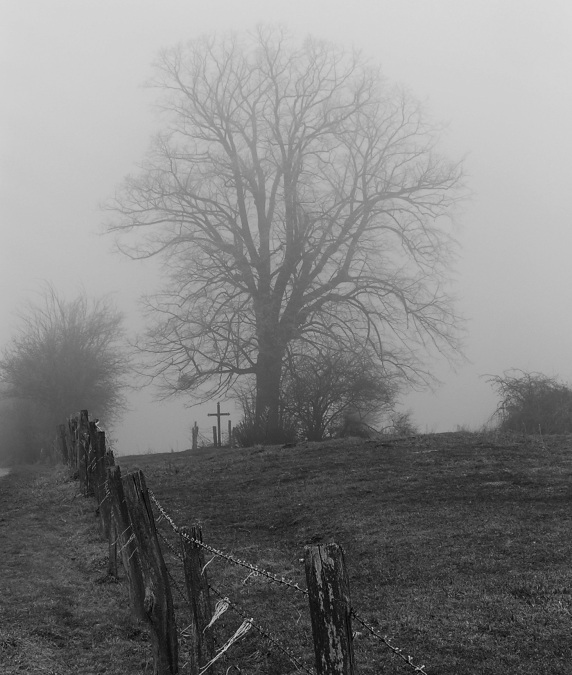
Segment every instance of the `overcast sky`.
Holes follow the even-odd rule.
[[[459,310],[467,319],[466,364],[453,373],[446,363],[435,363],[435,373],[444,383],[436,392],[410,395],[406,402],[422,431],[445,431],[464,424],[474,428],[485,422],[495,408],[495,395],[480,375],[516,368],[542,372],[572,383],[572,222],[570,211],[572,160],[572,3],[568,0],[400,0],[259,0],[193,2],[186,0],[0,0],[1,169],[0,206],[0,348],[7,343],[16,325],[15,311],[34,294],[45,279],[71,298],[82,286],[91,295],[113,293],[134,331],[142,327],[136,299],[159,284],[153,264],[131,262],[113,253],[111,238],[99,236],[103,215],[98,206],[142,157],[157,123],[152,110],[153,93],[141,86],[151,76],[151,64],[160,49],[208,33],[251,29],[258,23],[282,23],[294,31],[356,47],[381,64],[387,78],[407,85],[437,120],[449,123],[443,148],[451,158],[465,157],[472,199],[464,205],[456,233],[461,253],[455,273]],[[204,409],[185,410],[182,404],[161,405],[151,402],[151,392],[131,397],[131,410],[115,433],[119,453],[188,448],[190,424],[196,419],[204,433],[211,424]]]

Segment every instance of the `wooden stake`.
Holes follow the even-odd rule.
[[[316,660],[317,675],[356,675],[352,645],[351,608],[348,576],[345,568],[343,550],[336,544],[305,547],[305,565]]]
[[[145,596],[137,543],[131,527],[131,522],[119,466],[112,466],[107,469],[107,483],[111,501],[115,533],[111,532],[111,535],[115,534],[116,539],[125,572],[129,581],[129,593],[131,605],[136,616],[141,620],[145,620],[144,602]]]
[[[195,675],[207,663],[213,658],[215,652],[212,629],[204,630],[212,618],[212,612],[208,582],[204,559],[203,549],[198,545],[188,540],[184,535],[202,543],[202,530],[198,524],[190,528],[181,528],[181,542],[185,577],[187,592],[191,609],[191,623],[190,627],[191,643],[191,675]]]
[[[108,542],[108,576],[118,579],[118,574],[117,560],[118,554],[118,534],[112,506],[112,498],[107,478],[109,468],[115,466],[114,456],[112,451],[106,447],[104,458],[104,468],[103,473],[104,477],[103,490],[104,495],[103,500],[100,506],[100,510]]]
[[[84,495],[94,494],[90,490],[88,471],[89,461],[89,422],[87,409],[80,411],[78,425],[76,432],[76,441],[77,463],[79,475],[79,481]]]
[[[143,608],[144,617],[149,624],[154,651],[155,675],[174,675],[178,673],[178,642],[173,603],[167,570],[157,536],[154,518],[144,476],[141,471],[137,471],[123,478],[123,485],[131,522],[131,530],[137,543],[138,555],[137,560],[140,570],[144,593]]]

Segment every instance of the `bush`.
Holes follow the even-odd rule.
[[[370,437],[377,420],[394,405],[398,391],[395,380],[387,375],[382,364],[372,355],[356,344],[350,352],[335,345],[324,345],[321,349],[290,356],[282,381],[282,415],[298,428],[301,436],[316,442],[328,436],[347,436]]]
[[[412,411],[406,411],[404,412],[393,412],[389,417],[390,424],[385,430],[388,434],[399,436],[409,436],[416,435],[420,432],[412,419]]]
[[[269,444],[276,444],[295,443],[297,439],[296,429],[289,427],[283,427],[271,434],[269,434],[264,424],[257,423],[245,419],[235,426],[234,431],[234,439],[237,445],[241,447],[251,447],[256,445]]]
[[[572,389],[567,385],[559,382],[556,378],[552,378],[539,373],[529,373],[515,370],[506,372],[501,376],[491,376],[488,380],[497,391],[501,400],[494,415],[499,419],[499,430],[532,434],[555,434],[572,432]]]

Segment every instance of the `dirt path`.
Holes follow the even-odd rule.
[[[99,536],[93,501],[79,496],[76,482],[67,481],[65,470],[40,467],[18,467],[0,480],[0,674],[9,675],[20,673],[62,675],[130,674],[150,672],[149,656],[150,652],[145,631],[130,617],[126,585],[103,581],[106,564],[106,546]]]

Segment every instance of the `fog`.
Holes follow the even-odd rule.
[[[0,348],[10,339],[17,322],[15,311],[35,294],[45,279],[70,297],[83,287],[90,295],[112,294],[126,314],[131,335],[144,327],[137,298],[157,288],[161,277],[154,261],[134,262],[114,253],[112,238],[101,235],[104,216],[98,205],[111,196],[123,177],[136,169],[158,124],[152,105],[154,93],[142,86],[151,74],[151,64],[160,49],[206,33],[251,29],[258,23],[282,23],[294,31],[357,47],[382,66],[387,79],[405,84],[421,100],[434,118],[449,125],[441,149],[453,158],[464,157],[472,196],[462,207],[456,230],[460,254],[453,272],[458,311],[467,318],[466,361],[453,370],[446,361],[435,361],[431,367],[443,384],[433,392],[411,393],[403,402],[422,431],[442,431],[464,426],[475,428],[486,422],[495,408],[495,395],[483,376],[514,368],[540,372],[572,382],[572,363],[570,358],[572,273],[572,227],[568,203],[572,173],[572,5],[564,0],[484,0],[472,3],[456,0],[356,0],[350,3],[327,0],[260,1],[192,3],[187,0],[69,0],[4,0],[0,7],[1,92],[0,299]],[[183,402],[156,403],[151,390],[130,394],[130,410],[113,434],[120,454],[189,448],[190,425],[196,420],[206,436],[212,423],[206,415],[216,406],[186,409]]]

